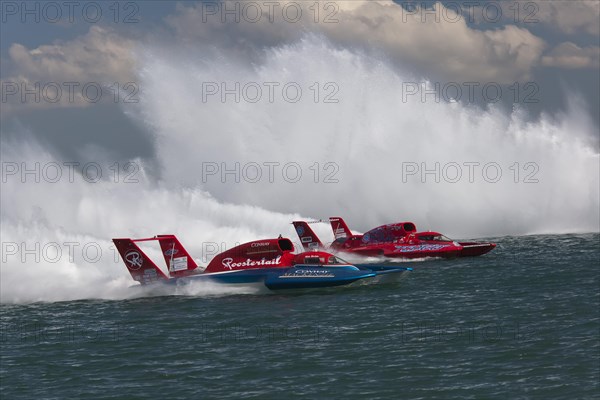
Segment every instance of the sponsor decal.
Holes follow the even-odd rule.
[[[230,270],[241,267],[255,267],[276,265],[280,264],[281,256],[279,256],[273,259],[267,260],[264,257],[260,260],[252,260],[248,258],[246,261],[238,262],[233,262],[233,258],[228,257],[222,260],[222,265],[226,268]]]
[[[164,253],[165,256],[170,256],[174,255],[178,253],[178,249],[172,248],[173,249],[166,250]]]
[[[127,267],[131,270],[137,270],[141,268],[143,264],[143,259],[138,251],[134,250],[131,250],[125,253],[125,262]]]
[[[448,245],[436,244],[425,244],[421,245],[401,246],[395,246],[396,250],[396,252],[404,253],[408,252],[423,251],[432,251],[439,250],[443,248],[448,247]]]
[[[318,250],[319,246],[317,242],[312,242],[308,244],[308,248],[312,250]]]
[[[297,225],[296,230],[299,236],[302,236],[303,235],[305,231],[303,226],[298,226]]]
[[[402,224],[388,224],[384,226],[386,227],[385,228],[392,230],[398,230],[402,231],[405,229],[402,226]]]
[[[173,272],[177,271],[186,270],[188,265],[188,259],[187,255],[182,257],[177,257],[172,259],[170,263],[170,271]]]
[[[305,278],[317,278],[330,277],[334,277],[334,274],[331,273],[331,271],[318,269],[294,269],[296,270],[289,271],[279,276],[281,278],[296,278],[300,277]]]
[[[155,270],[153,269],[148,269],[143,272],[142,279],[143,283],[147,284],[150,283],[157,281],[159,279],[157,274]]]
[[[268,242],[261,242],[259,243],[252,243],[251,246],[252,247],[254,248],[257,247],[269,246],[270,243]]]
[[[346,235],[346,233],[344,229],[342,228],[337,228],[335,231],[335,236],[341,237],[345,237]]]
[[[302,244],[303,243],[310,243],[312,242],[312,238],[310,237],[301,237]]]

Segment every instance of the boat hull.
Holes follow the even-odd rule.
[[[312,265],[298,265],[286,268],[250,269],[228,272],[212,273],[204,273],[171,280],[168,283],[179,284],[201,281],[209,281],[229,285],[242,285],[263,286],[270,290],[304,289],[343,286],[362,280],[368,280],[375,277],[374,282],[393,281],[403,273],[411,270],[411,268],[392,266],[373,266],[373,268],[357,267],[352,265],[336,266]]]
[[[496,247],[496,244],[492,243],[468,242],[461,242],[460,245],[464,248],[458,253],[459,257],[469,257],[482,255],[489,252]]]
[[[437,258],[449,258],[478,256],[487,253],[496,247],[495,243],[472,242],[462,242],[460,243],[453,242],[444,244],[436,243],[402,244],[383,244],[378,248],[358,248],[350,250],[341,250],[342,252],[352,254],[359,254],[363,256],[369,256],[384,257],[394,259]]]

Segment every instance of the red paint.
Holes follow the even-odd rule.
[[[410,222],[403,222],[384,225],[375,228],[361,235],[356,235],[351,232],[344,220],[340,217],[331,217],[330,221],[335,240],[328,248],[333,251],[344,252],[369,256],[381,256],[393,258],[451,257],[476,256],[484,254],[492,250],[496,245],[492,243],[464,242],[457,242],[447,238],[437,232],[418,232],[414,223]],[[305,249],[325,249],[325,247],[305,221],[294,221],[293,223]]]
[[[132,277],[143,284],[197,274],[255,269],[284,268],[300,264],[327,265],[346,264],[333,255],[322,251],[310,251],[294,255],[294,245],[288,238],[269,239],[259,240],[242,244],[215,256],[204,271],[199,270],[197,265],[189,254],[174,235],[158,235],[151,238],[136,239],[122,238],[113,240]],[[170,276],[165,275],[162,271],[140,248],[136,242],[158,241]]]

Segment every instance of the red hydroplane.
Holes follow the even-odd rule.
[[[330,217],[330,223],[336,240],[329,246],[329,251],[343,252],[368,256],[382,256],[391,258],[456,257],[477,256],[487,253],[497,246],[493,243],[481,242],[458,242],[448,238],[440,233],[430,231],[418,232],[414,223],[410,222],[404,222],[388,224],[377,227],[363,234],[353,234],[341,217]],[[326,248],[306,221],[294,221],[293,224],[304,248],[313,250]]]
[[[412,269],[396,266],[376,265],[365,267],[352,265],[329,253],[322,251],[311,251],[295,254],[292,242],[288,238],[264,239],[242,244],[221,253],[214,257],[205,269],[200,268],[174,235],[158,235],[151,238],[138,239],[124,238],[115,238],[113,241],[133,279],[144,285],[162,283],[179,285],[187,282],[208,280],[218,283],[236,285],[255,285],[273,290],[329,287],[346,285],[359,281],[382,282],[396,279],[403,273]],[[161,251],[168,271],[166,275],[139,246],[138,242],[159,242]]]

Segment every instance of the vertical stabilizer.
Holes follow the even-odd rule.
[[[354,235],[351,232],[344,220],[340,217],[330,217],[330,223],[336,240],[340,238],[350,237]]]
[[[307,222],[303,221],[293,221],[292,224],[293,224],[302,244],[303,248],[306,250],[312,251],[317,250],[325,248],[322,243],[314,232],[310,227]]]
[[[188,275],[198,267],[193,259],[179,241],[174,235],[157,235],[156,238],[160,243],[161,251],[165,260],[170,276],[176,277]]]
[[[167,276],[158,268],[155,264],[136,244],[132,239],[126,238],[121,239],[112,239],[121,256],[133,279],[139,282],[143,285],[163,280],[168,280]]]

